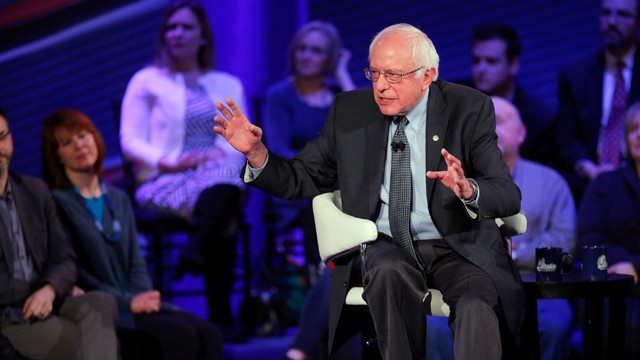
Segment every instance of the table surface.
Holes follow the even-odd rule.
[[[575,274],[563,275],[563,280],[560,282],[537,282],[535,274],[531,273],[521,275],[524,288],[527,294],[532,295],[536,298],[564,298],[626,296],[631,292],[633,285],[633,277],[629,275],[613,274],[609,274],[606,280],[585,280],[581,279],[580,274]]]

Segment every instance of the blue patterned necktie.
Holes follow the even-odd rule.
[[[391,232],[394,242],[400,246],[415,262],[424,275],[424,265],[421,257],[419,257],[413,245],[413,241],[411,233],[411,215],[412,185],[409,143],[405,134],[404,128],[408,120],[405,116],[399,116],[394,120],[397,124],[397,128],[393,136],[391,144],[392,150],[390,184],[389,207],[389,219]]]

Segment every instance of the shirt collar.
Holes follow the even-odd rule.
[[[429,93],[429,87],[427,90],[419,102],[416,107],[407,113],[406,116],[409,122],[409,126],[411,126],[417,132],[426,124],[427,105]]]
[[[6,190],[4,195],[0,195],[0,199],[7,201],[12,197],[12,184],[11,177],[9,177],[7,183]]]
[[[609,53],[610,52],[605,51],[605,59],[607,68],[615,69],[617,67],[617,63],[621,60],[625,63],[625,68],[632,68],[634,64],[634,56],[636,49],[635,43],[627,52],[625,52],[621,58],[616,57]]]

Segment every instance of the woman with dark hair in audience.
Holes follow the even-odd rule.
[[[578,241],[580,246],[591,245],[605,245],[607,253],[608,273],[633,275],[635,285],[631,297],[627,299],[626,318],[625,359],[640,359],[640,292],[639,278],[640,266],[640,102],[635,102],[627,111],[624,123],[624,136],[628,153],[627,163],[616,170],[602,173],[590,183],[579,207],[578,220]]]
[[[102,290],[113,294],[117,301],[119,309],[119,332],[124,355],[142,359],[222,359],[222,334],[214,325],[161,300],[161,294],[151,288],[151,281],[138,244],[135,220],[130,200],[123,191],[102,181],[100,176],[106,151],[102,136],[92,122],[85,114],[73,109],[63,109],[53,112],[44,122],[42,130],[43,175],[53,187],[52,192],[59,209],[60,218],[74,244],[77,253],[78,269],[77,285],[84,290]]]
[[[239,99],[241,108],[245,108],[243,86],[237,77],[214,69],[214,38],[203,6],[196,1],[177,1],[170,4],[162,21],[156,44],[154,63],[136,72],[129,82],[121,107],[121,145],[124,156],[135,164],[138,187],[134,196],[138,203],[146,207],[180,216],[190,221],[191,231],[189,242],[180,255],[176,273],[178,279],[186,273],[198,274],[204,271],[206,298],[210,320],[222,329],[226,340],[242,340],[242,335],[237,328],[232,313],[230,302],[235,273],[238,220],[242,210],[244,185],[239,175],[245,162],[243,156],[212,131],[214,117],[217,113],[214,104],[227,98]]]

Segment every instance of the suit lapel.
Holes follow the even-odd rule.
[[[439,80],[431,84],[429,90],[429,96],[427,106],[426,133],[426,167],[427,171],[434,171],[439,169],[439,163],[443,160],[440,151],[443,147],[448,123],[448,115],[445,110],[446,106]],[[434,188],[435,180],[427,179],[427,194],[431,194]]]
[[[604,76],[604,70],[606,66],[604,55],[602,52],[595,62],[592,62],[591,66],[588,71],[587,81],[591,84],[588,83],[585,90],[589,99],[587,103],[590,108],[589,113],[593,115],[594,119],[593,123],[599,133],[600,129],[600,123],[602,116],[602,108],[603,88],[602,83]]]
[[[40,272],[40,262],[36,260],[41,258],[39,253],[42,249],[39,247],[34,245],[33,241],[39,236],[45,237],[48,235],[34,233],[33,227],[29,225],[29,220],[37,213],[37,209],[33,208],[34,203],[30,201],[26,193],[26,189],[23,189],[21,185],[21,181],[18,180],[13,182],[13,190],[15,203],[19,218],[21,223],[23,234],[26,251],[32,258],[34,269],[35,272]]]
[[[9,238],[9,233],[7,228],[5,225],[4,221],[0,221],[0,246],[1,256],[4,260],[8,269],[13,273],[13,254],[11,244]]]

